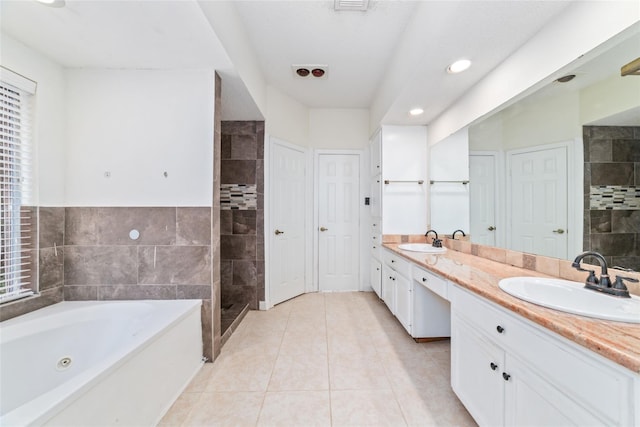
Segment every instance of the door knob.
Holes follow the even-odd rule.
[[[322,227],[320,227],[320,231],[323,232],[328,230],[328,228]]]
[[[284,231],[281,231],[277,229],[275,231],[275,235],[285,234],[284,233]]]
[[[558,230],[553,230],[553,233],[562,234],[566,231],[562,229],[556,229]]]
[[[488,229],[489,231],[493,231],[496,230],[496,227],[492,226],[489,226]]]

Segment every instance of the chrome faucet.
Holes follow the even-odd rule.
[[[442,246],[442,240],[438,238],[438,235],[436,231],[432,229],[429,229],[425,234],[426,237],[428,237],[429,233],[434,233],[435,235],[435,237],[432,242],[432,246],[435,247],[441,248]]]
[[[589,273],[585,283],[585,288],[611,295],[626,298],[630,298],[629,292],[623,281],[638,282],[638,280],[629,277],[617,276],[615,282],[612,284],[608,274],[607,262],[603,255],[597,252],[591,251],[586,251],[576,257],[571,266],[579,271],[585,271]],[[593,257],[600,263],[601,269],[601,275],[599,279],[596,276],[594,270],[583,269],[580,265],[580,261],[587,257]]]
[[[456,233],[460,232],[464,238],[466,235],[463,230],[459,229],[457,230],[455,230],[452,235],[452,240],[455,240]]]

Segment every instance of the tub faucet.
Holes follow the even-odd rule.
[[[452,235],[452,240],[455,240],[456,233],[460,232],[464,238],[466,235],[463,230],[459,229],[457,230],[455,230]]]
[[[425,233],[425,236],[428,237],[429,233],[435,233],[435,237],[432,241],[432,246],[434,247],[441,248],[442,246],[442,240],[438,238],[438,235],[436,231],[431,229]]]
[[[627,280],[631,282],[638,282],[638,280],[628,277],[616,276],[616,281],[612,284],[608,274],[607,262],[603,255],[597,252],[591,251],[586,251],[576,257],[571,266],[579,271],[585,271],[589,273],[585,283],[585,288],[604,293],[610,295],[627,298],[631,298],[629,292],[623,280]],[[596,276],[593,270],[584,269],[580,266],[580,262],[585,258],[590,256],[593,257],[600,263],[601,269],[601,275],[599,279]]]

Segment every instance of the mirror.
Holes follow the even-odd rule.
[[[567,67],[565,75],[575,75],[564,82],[556,81],[469,125],[470,233],[472,242],[571,260],[582,250],[595,250],[604,254],[610,265],[640,270],[640,76],[620,76],[620,67],[639,57],[640,33],[636,31],[620,35],[591,59],[582,58]]]

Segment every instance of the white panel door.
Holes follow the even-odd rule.
[[[318,221],[319,227],[317,231],[319,248],[318,252],[319,286],[319,291],[355,291],[359,289],[359,168],[359,156],[354,154],[320,154],[318,158]]]
[[[524,152],[508,153],[511,181],[509,199],[511,218],[510,249],[564,259],[567,259],[567,211],[568,207],[567,180],[567,147],[539,149]]]
[[[492,246],[496,246],[496,159],[494,155],[479,155],[473,154],[469,156],[470,200],[470,234],[474,243]]]
[[[305,257],[305,171],[306,163],[304,151],[300,150],[276,142],[271,145],[270,168],[270,255],[269,259],[270,273],[270,304],[276,304],[304,293],[305,287],[304,269]]]

